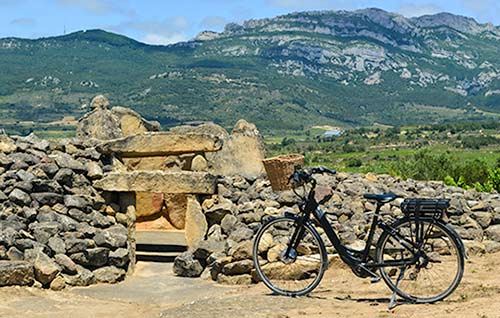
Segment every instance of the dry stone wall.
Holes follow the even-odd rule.
[[[35,285],[60,290],[67,285],[80,286],[100,282],[113,283],[124,278],[127,271],[133,268],[135,251],[132,239],[135,215],[131,210],[112,201],[109,195],[98,192],[92,185],[111,169],[112,157],[97,152],[95,142],[74,139],[49,142],[38,138],[32,134],[26,137],[16,137],[0,136],[0,285]]]
[[[201,276],[221,283],[240,284],[255,282],[257,278],[254,272],[251,256],[252,239],[261,224],[261,219],[267,215],[282,215],[286,211],[298,212],[296,204],[297,198],[291,191],[273,192],[268,181],[264,178],[246,178],[236,176],[219,178],[217,195],[206,197],[202,201],[202,208],[209,226],[206,238],[195,248],[190,249],[175,260],[174,271],[179,276]],[[319,177],[320,184],[335,189],[332,199],[323,207],[343,242],[355,248],[363,247],[372,215],[366,213],[375,209],[374,204],[362,198],[363,193],[376,193],[391,192],[407,197],[451,198],[451,206],[448,213],[450,223],[457,231],[463,239],[469,254],[476,254],[500,251],[500,195],[496,193],[481,193],[477,191],[445,186],[440,182],[427,182],[401,179],[386,175],[339,173],[336,177]],[[402,215],[399,205],[403,199],[398,199],[382,207],[381,213],[384,220],[389,221]],[[331,254],[334,250],[325,234],[319,231]]]

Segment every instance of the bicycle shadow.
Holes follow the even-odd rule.
[[[388,306],[390,302],[390,298],[380,297],[381,298],[352,297],[349,295],[343,297],[339,296],[330,297],[332,296],[320,295],[322,294],[326,294],[334,290],[325,289],[327,290],[316,291],[313,293],[303,296],[293,296],[290,298],[302,298],[320,300],[329,300],[334,299],[340,301],[348,302],[367,303],[371,306],[387,305]],[[398,307],[402,305],[410,305],[415,303],[403,299],[399,299],[391,306],[393,307],[387,310],[391,311]],[[265,295],[267,296],[273,297],[289,297],[276,294],[271,292]]]
[[[377,306],[382,304],[386,304],[389,305],[391,300],[390,298],[368,298],[362,297],[354,298],[349,295],[345,297],[343,297],[337,296],[333,298],[340,301],[350,301],[360,303],[367,303],[371,306]],[[401,299],[397,299],[391,308],[387,309],[391,311],[398,307],[402,305],[411,305],[416,303],[407,300]]]

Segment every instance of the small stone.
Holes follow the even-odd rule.
[[[76,274],[77,272],[77,266],[73,261],[71,258],[64,254],[55,254],[54,259],[58,265],[60,265],[63,273],[72,274]]]
[[[486,253],[495,253],[500,251],[500,242],[492,241],[488,240],[484,240],[483,243],[485,245],[485,249]]]
[[[65,244],[67,253],[71,254],[74,253],[83,252],[86,248],[87,250],[87,241],[73,237],[70,237],[65,239]]]
[[[115,218],[118,223],[126,226],[128,223],[128,219],[126,214],[124,213],[116,213]]]
[[[200,262],[200,261],[194,258],[192,253],[188,252],[185,252],[175,258],[173,268],[174,274],[179,276],[186,277],[199,277],[203,271],[203,267]]]
[[[250,274],[237,275],[233,276],[228,276],[223,274],[219,274],[217,277],[217,281],[219,284],[234,285],[250,285],[252,282],[252,278]]]
[[[86,165],[87,175],[91,180],[94,180],[102,178],[104,174],[102,169],[99,165],[99,164],[93,161],[89,161]]]
[[[65,281],[68,285],[75,286],[87,286],[91,284],[95,283],[96,279],[93,273],[89,270],[79,265],[76,265],[77,270],[77,274],[75,275],[71,275],[63,274],[62,276],[64,277]]]
[[[0,202],[4,202],[4,201],[8,200],[8,198],[1,190],[0,193]]]
[[[25,206],[30,205],[31,201],[32,201],[30,196],[26,193],[23,191],[18,189],[14,189],[9,195],[9,199],[16,204],[23,206]]]
[[[11,247],[10,247],[6,254],[11,261],[20,261],[24,260],[24,253],[20,251],[20,250],[13,246]]]
[[[498,225],[493,225],[489,227],[485,230],[486,237],[491,240],[498,242],[500,242],[500,224],[496,224]]]
[[[33,192],[47,192],[58,193],[62,193],[62,187],[56,181],[50,180],[43,180],[37,179],[32,181],[33,187]]]
[[[238,220],[235,216],[231,214],[227,214],[222,220],[221,223],[221,227],[224,233],[225,233],[229,235],[234,230],[236,230],[238,222]]]
[[[227,264],[223,267],[222,272],[225,275],[232,275],[249,274],[251,271],[253,267],[253,261],[248,259],[244,260],[234,262]]]
[[[65,279],[61,276],[59,274],[50,284],[50,289],[56,291],[60,291],[64,289],[66,285]]]
[[[55,175],[53,178],[53,179],[62,185],[64,185],[71,186],[72,184],[73,171],[70,169],[60,169]]]
[[[472,216],[479,224],[483,229],[485,229],[491,224],[492,220],[492,214],[488,212],[474,212],[473,211]]]
[[[208,168],[208,164],[205,158],[201,155],[197,155],[192,159],[191,166],[191,170],[194,171],[206,171]]]
[[[463,242],[466,248],[468,256],[469,255],[477,255],[484,254],[486,251],[485,246],[486,245],[481,242],[474,241],[470,240],[464,240]]]
[[[240,242],[246,240],[250,240],[253,236],[254,232],[252,230],[245,226],[240,226],[242,227],[239,227],[230,234],[229,239],[230,239],[236,242]]]
[[[128,238],[128,232],[126,228],[120,224],[116,224],[105,230],[101,230],[97,232],[94,238],[95,241],[98,246],[102,246],[110,248],[116,248],[125,246]]]
[[[35,179],[36,177],[31,173],[24,170],[18,170],[16,173],[16,174],[20,180],[25,181],[31,181]]]
[[[130,260],[129,255],[129,251],[125,248],[119,248],[115,251],[111,251],[109,254],[109,264],[122,268],[127,266]]]
[[[114,224],[114,218],[111,216],[107,216],[97,211],[94,211],[90,216],[91,222],[90,222],[92,226],[100,228],[106,228]]]
[[[57,156],[56,156],[55,160],[58,166],[63,169],[69,169],[74,171],[80,173],[86,172],[86,167],[80,162],[79,161],[72,158],[70,154],[63,153]]]
[[[87,265],[91,267],[100,267],[106,264],[107,264],[108,260],[109,253],[109,249],[101,247],[96,247],[98,248],[86,249],[85,253],[87,257]]]
[[[59,170],[59,167],[54,163],[40,163],[38,166],[48,177],[53,178]]]
[[[19,181],[21,182],[17,182],[14,184],[14,188],[21,190],[27,193],[31,193],[33,189],[33,185],[32,182],[28,181]]]
[[[21,286],[32,285],[34,281],[34,276],[33,265],[28,262],[24,261],[10,261],[2,260],[0,263],[0,286],[4,286],[19,285]]]
[[[89,197],[77,195],[65,195],[64,198],[64,205],[69,208],[76,208],[81,210],[85,210],[87,207],[91,206],[91,200]]]
[[[115,283],[118,281],[122,280],[125,276],[126,272],[122,269],[120,269],[114,266],[108,266],[106,267],[102,267],[97,269],[93,271],[93,273],[97,281],[103,283]]]
[[[91,109],[107,109],[110,105],[110,103],[108,99],[103,95],[96,95],[92,100],[90,104]]]
[[[54,278],[60,273],[61,269],[57,263],[53,261],[50,257],[43,253],[38,253],[38,254],[34,262],[34,268],[36,280],[43,284],[43,285],[47,285],[51,283]]]
[[[36,239],[39,242],[43,244],[48,244],[49,238],[57,234],[61,231],[61,225],[57,222],[43,222],[41,223],[34,223],[30,224],[30,228],[32,231],[33,235]]]
[[[250,241],[245,241],[238,244],[231,249],[229,253],[235,261],[247,259],[251,259],[252,257],[252,242]]]
[[[40,193],[32,193],[31,196],[32,199],[37,201],[42,205],[47,205],[51,206],[62,202],[63,200],[63,196],[59,194],[55,193],[47,192],[44,192]]]
[[[6,136],[0,136],[0,152],[6,153],[10,153],[16,151],[17,149],[17,147],[14,141],[10,137]]]

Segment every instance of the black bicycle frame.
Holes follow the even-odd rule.
[[[328,220],[324,211],[320,208],[318,203],[314,197],[315,192],[313,188],[309,193],[306,203],[303,207],[300,207],[303,217],[295,216],[296,222],[298,223],[287,250],[286,255],[289,255],[290,250],[297,248],[303,235],[305,230],[303,226],[304,223],[311,224],[310,215],[312,214],[324,230],[331,243],[337,251],[342,260],[352,268],[356,268],[360,266],[366,266],[370,268],[375,268],[393,266],[405,266],[415,264],[417,261],[420,253],[414,251],[419,249],[418,240],[417,244],[400,235],[393,227],[379,220],[379,215],[382,204],[377,204],[374,217],[371,225],[364,250],[355,250],[345,246],[341,241]],[[373,239],[375,231],[377,227],[379,227],[393,237],[407,250],[414,256],[412,258],[395,261],[390,260],[379,263],[368,261],[370,249]],[[360,257],[355,256],[354,253],[360,254]]]

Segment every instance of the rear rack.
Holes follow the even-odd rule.
[[[426,215],[441,216],[446,210],[450,205],[450,199],[440,199],[418,198],[409,198],[404,200],[401,204],[401,209],[404,214],[409,215]]]

